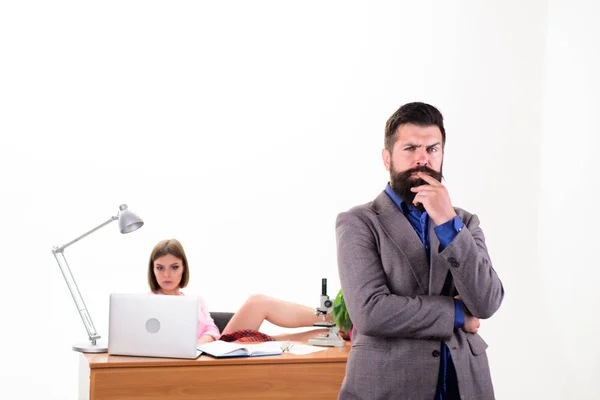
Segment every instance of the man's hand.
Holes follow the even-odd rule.
[[[415,175],[430,184],[411,188],[411,191],[417,193],[413,201],[414,206],[421,203],[431,218],[438,226],[453,219],[457,215],[452,205],[447,189],[438,181],[426,173],[422,172],[419,172]]]
[[[480,326],[480,320],[465,311],[465,322],[463,328],[462,328],[464,332],[471,333],[477,333]]]
[[[463,308],[465,319],[464,325],[462,328],[464,332],[476,334],[480,326],[480,320],[476,317],[472,316],[472,315],[466,306],[462,302],[460,295],[458,295],[453,298],[461,301]]]

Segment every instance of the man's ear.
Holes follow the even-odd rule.
[[[388,150],[384,148],[382,151],[382,159],[385,167],[387,171],[390,171],[391,161],[391,154]]]

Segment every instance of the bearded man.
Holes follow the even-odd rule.
[[[454,206],[442,181],[442,170],[446,137],[442,114],[434,106],[423,103],[410,103],[402,106],[388,120],[385,127],[385,146],[382,152],[383,164],[390,174],[390,181],[375,200],[338,214],[336,225],[338,266],[342,291],[353,326],[352,345],[340,394],[339,400],[360,399],[452,400],[495,399],[486,351],[487,344],[477,333],[481,320],[491,317],[500,307],[504,294],[503,286],[492,266],[477,216]]]

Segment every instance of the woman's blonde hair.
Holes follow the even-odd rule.
[[[187,258],[183,247],[179,241],[175,239],[166,239],[168,240],[163,240],[156,244],[151,253],[148,268],[148,281],[151,291],[155,293],[161,289],[154,273],[154,263],[157,259],[166,255],[170,254],[180,259],[183,265],[183,271],[179,287],[184,289],[187,285],[189,280],[189,271]]]

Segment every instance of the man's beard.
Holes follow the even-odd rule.
[[[413,204],[413,201],[417,193],[410,191],[411,188],[429,184],[424,179],[413,177],[412,175],[417,172],[422,172],[427,174],[441,182],[443,176],[441,172],[437,172],[426,166],[420,166],[397,173],[391,164],[390,169],[390,185],[396,194],[398,194],[407,205]],[[424,206],[420,203],[418,205],[414,205],[417,210],[424,212],[425,210]]]

